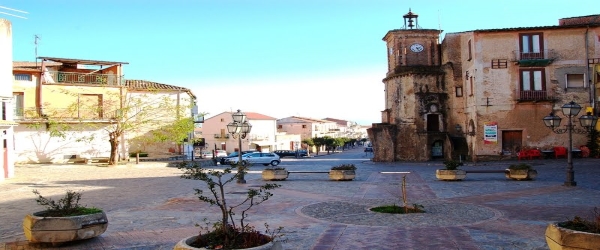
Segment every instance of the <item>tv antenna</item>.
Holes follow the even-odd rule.
[[[9,11],[21,13],[26,14],[28,14],[28,12],[20,10],[9,8],[4,6],[0,6],[0,10],[1,9]],[[7,13],[9,12],[0,11],[0,14],[3,14],[16,17],[18,18],[27,19],[26,17],[20,16],[15,14]]]

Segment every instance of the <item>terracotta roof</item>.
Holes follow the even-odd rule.
[[[41,62],[18,61],[13,61],[13,70],[23,71],[36,72],[40,72],[41,70]],[[48,66],[58,66],[62,65],[62,63],[52,62],[46,62],[45,65]]]
[[[130,64],[126,62],[102,61],[96,60],[76,59],[67,58],[47,57],[38,57],[38,59],[48,60],[50,61],[63,63],[74,64],[96,65],[106,65],[125,64]]]
[[[182,87],[171,85],[159,83],[143,80],[126,80],[125,82],[125,86],[130,90],[159,90],[187,92],[193,99],[196,99],[196,96],[192,93],[190,89]]]
[[[337,123],[339,125],[346,126],[348,125],[348,121],[346,120],[337,119],[333,118],[325,118],[322,120],[331,121]]]
[[[248,112],[242,111],[242,113],[246,114],[248,120],[277,120],[276,118],[258,113],[252,112]],[[226,111],[228,112],[223,112],[211,117],[215,117],[222,114],[228,114],[230,115],[236,112],[230,112]]]

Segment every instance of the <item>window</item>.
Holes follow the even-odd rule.
[[[277,125],[277,129],[282,129],[282,125]]]
[[[566,74],[566,87],[569,88],[584,88],[585,86],[585,79],[584,74]]]
[[[457,86],[459,87],[455,87],[456,98],[457,97],[462,97],[463,95],[463,90],[461,86]]]
[[[493,70],[494,69],[507,68],[508,62],[508,60],[506,59],[493,59],[492,62],[491,66]]]
[[[469,77],[470,93],[469,92],[470,96],[472,96],[474,95],[474,86],[473,77],[471,77],[473,76]]]
[[[520,34],[520,60],[537,59],[544,59],[543,50],[543,37],[542,33],[529,33],[527,34]]]
[[[32,76],[29,74],[15,74],[14,76],[14,80],[19,81],[32,81]]]
[[[221,117],[220,122],[224,122],[224,118],[222,118]]]
[[[546,99],[545,82],[545,73],[544,69],[525,69],[521,71],[520,80],[521,84],[520,99],[523,100],[535,100]]]
[[[22,92],[15,92],[14,94],[13,92],[14,104],[14,116],[17,117],[22,118],[24,114],[24,93]]]
[[[472,44],[470,39],[468,42],[468,59],[466,60],[471,61],[472,59]]]
[[[308,127],[306,125],[302,125],[303,130],[304,129]]]

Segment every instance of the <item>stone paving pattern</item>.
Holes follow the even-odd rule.
[[[594,207],[600,207],[600,159],[574,159],[576,187],[564,187],[566,159],[525,160],[538,170],[538,177],[533,181],[515,181],[506,179],[502,173],[468,174],[466,180],[455,182],[437,181],[434,169],[443,168],[442,162],[413,163],[409,162],[375,163],[366,159],[360,148],[343,152],[306,159],[284,159],[292,163],[287,170],[303,170],[326,171],[334,164],[352,163],[358,166],[357,179],[353,181],[329,181],[326,174],[290,174],[288,180],[277,182],[283,186],[275,190],[272,198],[252,211],[247,221],[261,230],[266,221],[271,228],[284,227],[285,238],[284,249],[340,250],[345,249],[547,249],[544,236],[545,227],[551,222],[564,220],[577,215],[590,215]],[[171,249],[179,240],[197,233],[199,228],[193,226],[206,218],[215,222],[219,216],[218,209],[201,202],[194,196],[193,189],[201,187],[202,182],[178,178],[182,171],[163,162],[143,162],[112,167],[103,167],[92,165],[25,165],[16,167],[16,177],[0,182],[0,249]],[[26,214],[41,210],[34,200],[33,189],[37,189],[45,196],[60,197],[67,189],[83,191],[82,204],[104,208],[109,220],[108,230],[97,238],[69,243],[54,247],[48,244],[29,244],[23,235],[22,220]],[[400,204],[400,182],[406,174],[408,201],[423,205],[428,213],[400,215],[379,214],[368,211],[370,207],[385,204]],[[261,186],[260,171],[264,166],[255,166],[246,177],[248,182],[244,185],[234,184],[228,187],[229,198],[239,201],[247,188]],[[503,169],[517,161],[469,163],[462,169]],[[381,172],[411,172],[409,174]]]

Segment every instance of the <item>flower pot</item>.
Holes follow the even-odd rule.
[[[354,179],[356,175],[355,170],[330,170],[329,173],[329,179],[332,180],[338,180],[336,181],[343,180],[352,180]]]
[[[198,248],[188,245],[195,241],[198,236],[193,236],[184,239],[180,241],[175,245],[174,250],[203,250],[207,248]],[[250,248],[245,248],[243,249],[250,250],[259,250],[282,249],[281,244],[281,243],[277,241],[273,242],[273,241],[264,245]]]
[[[436,172],[436,177],[438,180],[451,181],[457,181],[466,178],[466,171],[458,169],[454,170],[441,169],[437,169]]]
[[[105,232],[108,225],[108,221],[105,212],[77,216],[57,217],[43,217],[43,212],[37,212],[37,213],[26,215],[23,222],[23,228],[25,236],[30,242],[59,243],[92,238],[97,236]]]
[[[264,169],[262,172],[262,179],[265,180],[273,181],[276,180],[286,180],[289,174],[287,170],[280,170],[268,169]]]
[[[506,173],[505,174],[506,178],[512,179],[515,180],[531,180],[537,177],[537,171],[532,169],[529,170],[525,169],[521,169],[517,170],[513,169],[506,169]]]
[[[600,245],[600,234],[597,234],[573,230],[561,227],[557,223],[553,223],[548,225],[545,232],[545,236],[548,247],[552,250],[567,249],[589,250],[593,249],[597,249]]]

